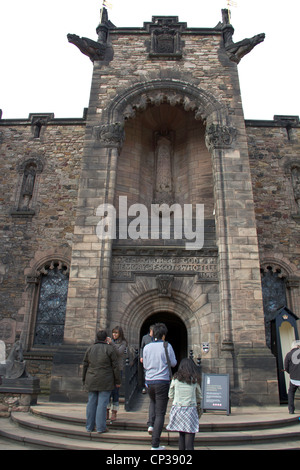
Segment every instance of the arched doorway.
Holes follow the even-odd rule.
[[[187,330],[183,321],[176,315],[172,313],[163,311],[154,314],[148,317],[144,322],[141,328],[140,333],[140,343],[143,336],[149,332],[149,328],[152,324],[159,323],[165,323],[168,329],[168,333],[166,339],[172,346],[174,350],[176,357],[177,361],[177,365],[172,371],[176,371],[181,360],[182,359],[188,356]]]

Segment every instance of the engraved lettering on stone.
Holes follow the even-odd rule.
[[[217,280],[217,258],[211,257],[167,257],[159,256],[155,257],[135,256],[117,256],[113,258],[112,269],[112,279],[131,279],[133,273],[166,273],[189,274],[196,274],[199,279],[208,280]]]

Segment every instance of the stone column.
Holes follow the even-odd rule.
[[[53,365],[51,389],[51,400],[79,400],[82,394],[81,387],[80,370],[84,352],[88,346],[94,342],[97,330],[107,326],[107,314],[110,279],[112,239],[102,240],[98,238],[96,229],[101,217],[97,216],[97,210],[100,205],[114,203],[115,188],[118,154],[124,139],[123,125],[117,123],[90,127],[86,140],[78,197],[78,205],[73,244],[64,335],[64,343],[59,349],[53,360]]]
[[[116,174],[119,149],[123,141],[123,126],[117,123],[93,127],[92,135],[94,140],[92,147],[86,149],[86,154],[84,158],[78,200],[78,214],[74,231],[75,239],[73,247],[65,327],[65,343],[93,342],[98,327],[105,328],[107,324],[107,300],[110,278],[111,240],[102,240],[98,238],[96,231],[100,218],[97,214],[97,210],[100,205],[107,204],[113,205],[114,201]]]
[[[261,284],[259,255],[248,152],[243,128],[238,128],[212,123],[207,125],[206,136],[206,144],[212,155],[215,191],[216,232],[219,254],[220,317],[220,339],[221,357],[224,361],[223,368],[230,371],[232,383],[234,402],[239,403],[241,395],[245,401],[252,395],[252,404],[270,400],[270,390],[267,390],[268,377],[273,388],[273,380],[276,380],[276,366],[275,359],[271,354],[266,346]],[[262,364],[267,364],[268,371],[266,376],[266,366],[262,371]],[[274,389],[271,393],[274,400]]]

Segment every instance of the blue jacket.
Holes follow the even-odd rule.
[[[143,366],[145,370],[145,380],[146,384],[166,382],[170,382],[170,378],[168,365],[163,340],[158,340],[150,343],[144,347],[143,354]],[[170,360],[171,367],[175,367],[177,363],[174,351],[171,345],[168,342],[168,352]]]

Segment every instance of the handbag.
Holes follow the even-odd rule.
[[[172,379],[172,372],[170,360],[168,352],[168,342],[164,341],[164,345],[166,357],[169,370],[170,380]]]

